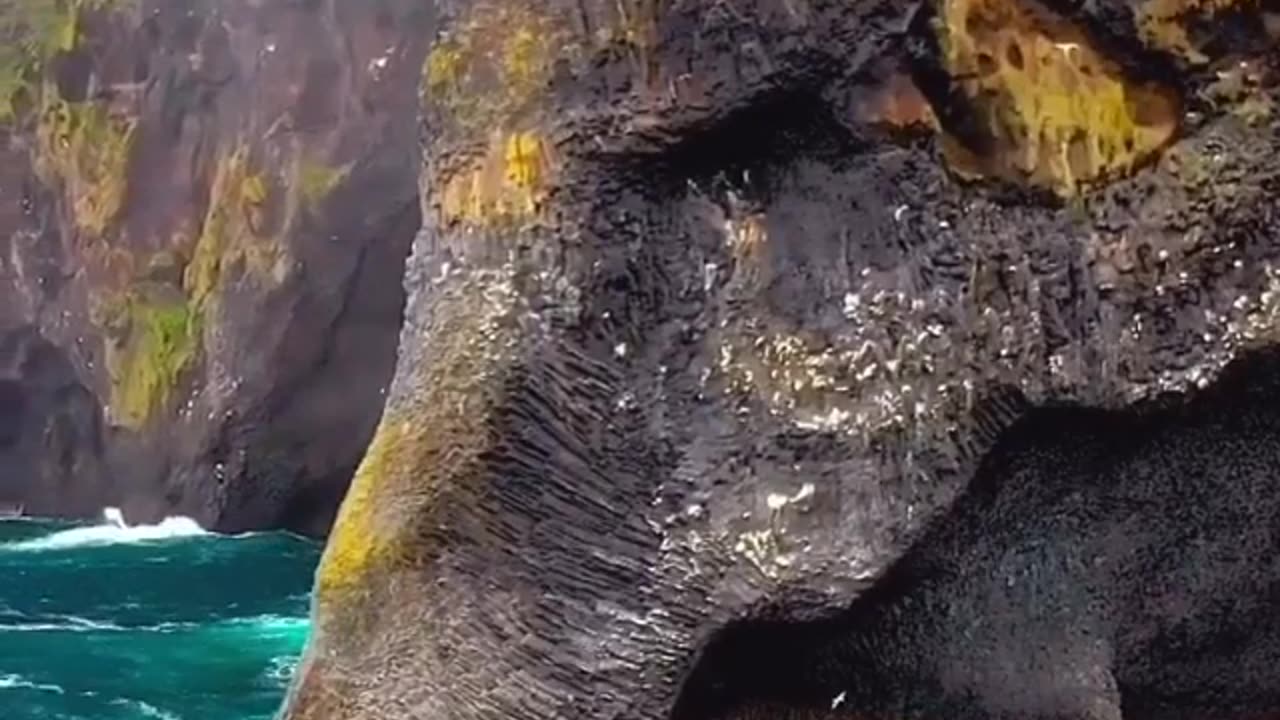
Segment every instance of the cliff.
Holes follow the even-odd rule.
[[[929,519],[944,514],[1002,431],[1032,407],[1071,403],[1122,412],[1157,401],[1176,406],[1240,356],[1277,340],[1276,17],[1255,3],[1106,0],[1083,4],[1027,0],[754,0],[742,2],[464,0],[443,3],[423,69],[423,225],[407,268],[408,308],[387,408],[340,513],[318,576],[314,636],[284,712],[288,720],[431,718],[666,718],[705,641],[732,619],[804,616],[845,606],[899,558]]]
[[[417,87],[433,12],[422,2],[264,2],[242,0],[0,0],[0,390],[0,500],[22,503],[31,514],[94,515],[105,505],[121,506],[131,522],[182,513],[223,531],[280,526],[323,534],[375,426],[392,370],[405,298],[399,278],[418,222],[416,134]]]

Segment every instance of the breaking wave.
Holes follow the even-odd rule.
[[[157,720],[181,720],[180,716],[170,712],[163,710],[143,701],[135,700],[117,700],[111,704],[123,705],[128,707],[139,713],[141,718],[151,718]]]
[[[8,617],[0,615],[0,633],[13,632],[117,632],[126,631],[127,628],[111,623],[90,620],[72,616],[59,617],[52,621],[22,622],[12,623],[7,621]],[[18,615],[19,620],[24,619]]]
[[[77,549],[91,547],[162,541],[167,539],[198,537],[211,534],[195,521],[186,517],[169,517],[157,524],[131,526],[125,523],[122,513],[116,508],[106,508],[103,513],[103,523],[95,526],[69,529],[35,539],[0,545],[0,549],[11,551],[44,551]]]
[[[0,674],[0,689],[29,689],[61,695],[65,692],[60,686],[53,684],[33,682],[19,675],[9,674]]]
[[[317,543],[284,533],[254,533],[230,536],[207,532],[189,518],[174,518],[152,525],[129,526],[117,510],[109,510],[92,526],[56,520],[0,520],[0,720],[274,720],[309,633],[309,589],[321,548]]]
[[[254,616],[230,618],[205,622],[167,622],[143,625],[121,625],[116,623],[95,621],[72,616],[67,616],[31,622],[22,622],[25,618],[0,616],[0,634],[18,632],[62,632],[85,633],[119,632],[140,633],[169,633],[205,630],[215,631],[246,631],[261,636],[284,633],[305,633],[311,624],[307,616],[287,616],[272,614],[263,614]]]

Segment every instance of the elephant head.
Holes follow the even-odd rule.
[[[1261,178],[1276,141],[1221,113],[1176,137],[1181,94],[1147,76],[1179,64],[1128,29],[1131,54],[1118,58],[1090,45],[1091,31],[1130,6],[1116,1],[1073,16],[1024,2],[843,0],[440,0],[436,41],[423,67],[423,217],[405,279],[409,297],[395,378],[380,425],[344,503],[317,576],[313,636],[282,715],[287,720],[667,718],[704,642],[729,621],[745,618],[805,619],[845,605],[897,558],[926,521],[950,505],[996,436],[1028,406],[1064,399],[1107,408],[1208,381],[1244,343],[1276,335],[1275,243],[1240,241],[1277,207],[1261,182],[1193,183],[1160,156],[1215,154],[1207,172]]]

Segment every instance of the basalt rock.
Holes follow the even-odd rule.
[[[1249,353],[1188,402],[1162,399],[1119,412],[1067,407],[1036,409],[1003,433],[964,492],[866,594],[840,613],[807,623],[755,619],[729,625],[708,644],[684,688],[674,718],[735,717],[770,703],[838,718],[1088,718],[1118,720],[1273,717],[1280,711],[1280,680],[1274,670],[1280,651],[1280,626],[1274,618],[1280,487],[1273,469],[1280,460],[1280,357],[1273,351]]]
[[[408,308],[387,409],[341,510],[318,576],[314,634],[284,711],[288,720],[666,718],[717,630],[742,620],[802,620],[847,607],[900,559],[932,519],[945,517],[1003,431],[1035,407],[1064,403],[1113,410],[1206,387],[1242,352],[1274,343],[1279,333],[1274,18],[1257,5],[1228,3],[819,0],[689,1],[456,0],[442,3],[423,71],[423,224],[407,269]],[[750,713],[788,712],[785,698],[765,698]]]
[[[220,530],[277,527],[324,533],[376,423],[390,378],[405,297],[399,278],[419,219],[416,149],[418,80],[434,12],[421,2],[257,2],[250,0],[4,0],[0,2],[0,124],[0,248],[0,420],[3,450],[0,501],[21,503],[32,514],[88,515],[118,504],[132,522],[183,513]]]

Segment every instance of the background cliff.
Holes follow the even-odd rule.
[[[731,619],[775,615],[795,619],[843,606],[891,566],[928,520],[945,512],[1001,432],[1031,407],[1068,402],[1135,413],[1158,397],[1176,406],[1248,349],[1275,344],[1279,326],[1275,15],[1256,3],[1162,1],[896,0],[459,0],[444,2],[424,69],[423,228],[407,266],[407,319],[386,412],[340,513],[319,573],[313,639],[285,713],[290,720],[421,718],[665,718],[704,641]]]
[[[281,526],[323,533],[374,428],[392,368],[405,295],[399,278],[418,224],[417,91],[431,13],[425,3],[405,0],[276,2],[245,0],[0,0],[0,338],[0,502],[22,502],[32,514],[95,514],[105,505],[120,505],[134,522],[180,512],[223,530]]]

